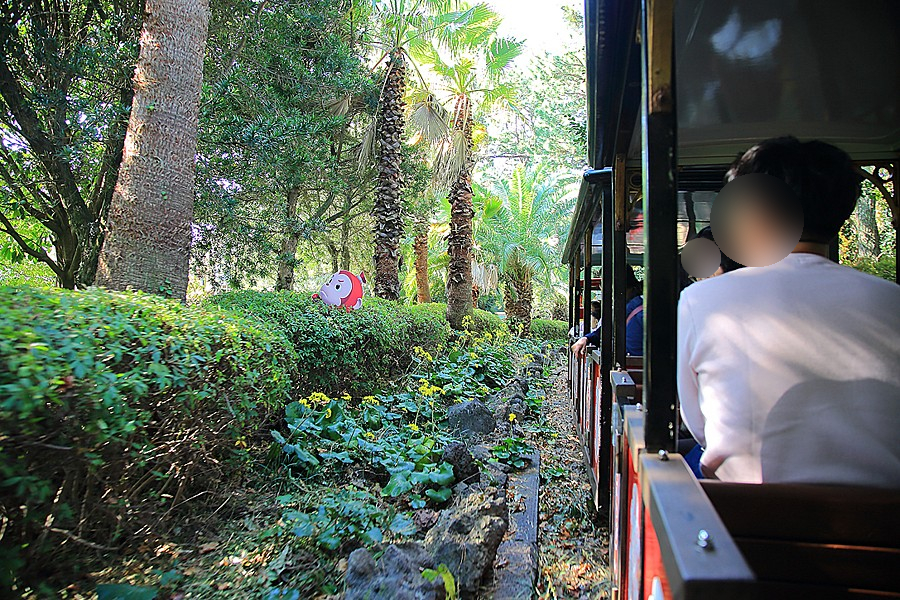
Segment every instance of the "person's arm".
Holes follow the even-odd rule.
[[[599,347],[601,346],[601,328],[598,326],[597,328],[586,335],[587,342],[592,345]]]
[[[694,369],[692,361],[696,348],[697,340],[697,334],[691,311],[689,298],[683,293],[678,305],[677,385],[681,416],[684,423],[694,438],[702,447],[706,446],[704,429],[705,421],[699,405],[699,385],[697,373]]]
[[[598,327],[597,329],[580,338],[575,342],[573,343],[572,348],[576,355],[580,357],[584,355],[586,347],[588,343],[598,346],[600,345],[600,328]]]

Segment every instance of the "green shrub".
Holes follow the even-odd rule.
[[[531,337],[536,339],[549,340],[562,340],[567,338],[569,326],[566,322],[562,321],[543,319],[532,319],[531,324]]]
[[[869,258],[860,258],[854,261],[847,262],[845,264],[863,272],[891,281],[895,281],[896,265],[896,258],[892,256],[886,255],[877,260]]]
[[[478,309],[474,309],[473,316],[473,330],[478,333],[490,333],[493,335],[500,333],[509,333],[506,323],[498,316],[490,312]]]
[[[360,395],[370,393],[405,372],[410,363],[413,346],[435,347],[445,341],[449,335],[446,322],[435,308],[412,309],[401,304],[370,297],[365,298],[361,310],[348,311],[341,307],[329,306],[305,293],[238,291],[212,297],[209,302],[259,320],[281,330],[294,345],[298,362],[298,387],[304,395],[320,390],[335,396],[346,391]]]
[[[0,510],[15,520],[27,511],[29,523],[18,522],[13,533],[4,537],[3,544],[16,537],[26,544],[52,507],[55,530],[64,530],[73,524],[73,511],[84,511],[79,535],[106,544],[117,535],[138,529],[144,517],[153,518],[153,507],[166,507],[204,489],[210,496],[248,434],[253,433],[270,410],[285,405],[291,397],[296,362],[290,344],[280,333],[222,310],[192,307],[150,295],[93,290],[77,292],[48,288],[0,288]]]
[[[476,308],[473,312],[472,321],[470,328],[472,332],[481,334],[490,332],[493,336],[499,333],[509,333],[506,323],[498,316],[490,312]],[[447,307],[446,303],[440,302],[427,303],[429,304],[415,305],[410,308],[414,311],[419,311],[427,313],[435,318],[435,320],[439,319],[446,325],[446,313]],[[446,337],[442,342],[446,342]]]
[[[423,346],[423,348],[437,348],[446,345],[449,339],[450,331],[446,318],[446,304],[435,303],[413,305],[408,308],[412,317],[412,329],[410,336],[413,344]]]

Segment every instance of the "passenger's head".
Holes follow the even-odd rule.
[[[713,275],[719,275],[733,271],[744,267],[745,266],[731,259],[720,250],[720,269]],[[707,226],[702,229],[698,232],[697,237],[707,239],[715,243],[711,227]]]
[[[629,296],[637,295],[643,292],[643,285],[637,278],[631,265],[625,265],[626,294]]]
[[[783,180],[800,201],[804,219],[801,241],[828,243],[837,235],[841,227],[853,211],[860,193],[861,177],[857,172],[849,155],[839,148],[817,140],[802,142],[791,136],[765,140],[747,150],[731,167],[726,175],[728,181],[743,175],[762,173]]]
[[[600,301],[595,300],[590,302],[590,313],[593,318],[599,320],[601,319],[602,312],[601,310],[602,306]]]

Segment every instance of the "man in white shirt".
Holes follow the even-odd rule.
[[[859,179],[847,154],[823,142],[804,142],[789,137],[768,140],[747,151],[729,171],[729,178],[759,172],[784,180],[800,200],[804,218],[803,233],[793,252],[778,263],[762,267],[749,267],[694,284],[683,291],[679,304],[678,388],[683,420],[705,451],[700,464],[705,475],[735,483],[786,482],[825,483],[900,488],[900,286],[827,260],[828,244],[852,212],[859,194]]]

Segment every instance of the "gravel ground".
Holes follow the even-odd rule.
[[[529,441],[541,450],[540,520],[539,527],[540,571],[537,589],[539,599],[592,599],[608,597],[608,534],[605,518],[599,518],[590,501],[590,487],[573,421],[572,409],[567,394],[567,368],[563,365],[554,365],[550,377],[551,384],[543,404],[541,427],[529,435]]]

